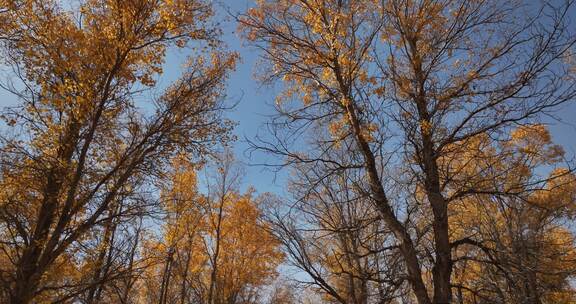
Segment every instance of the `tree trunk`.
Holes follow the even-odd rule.
[[[44,271],[44,267],[39,264],[42,254],[47,254],[43,250],[49,235],[50,227],[53,223],[58,204],[57,198],[62,182],[53,170],[48,178],[46,187],[44,193],[44,199],[38,215],[38,221],[32,238],[29,245],[25,248],[16,268],[16,279],[10,297],[10,303],[15,304],[22,304],[29,303],[32,299],[39,283],[41,276]]]
[[[419,120],[419,126],[421,138],[421,147],[420,151],[416,148],[420,155],[420,165],[424,174],[424,184],[427,197],[433,213],[433,228],[435,251],[436,258],[434,262],[433,271],[433,283],[434,289],[433,304],[446,304],[451,303],[452,298],[451,291],[451,285],[452,261],[449,234],[448,211],[448,205],[444,197],[441,192],[440,178],[437,161],[437,153],[433,138],[433,128],[431,119],[431,115],[428,109],[427,95],[425,87],[426,80],[425,73],[422,68],[422,63],[420,51],[418,47],[416,36],[408,35],[408,42],[412,55],[412,65],[416,82],[414,101],[417,108]]]
[[[114,221],[114,216],[118,214],[121,210],[113,210],[110,215],[110,218],[106,221],[104,236],[102,242],[104,246],[101,248],[96,261],[94,276],[88,294],[86,302],[87,304],[98,303],[103,288],[104,282],[101,281],[108,273],[110,266],[112,255],[112,249],[115,236],[116,224]],[[111,209],[117,209],[116,203]]]
[[[16,269],[16,276],[10,296],[10,304],[23,304],[28,303],[33,299],[43,274],[46,270],[47,266],[52,260],[56,258],[53,254],[53,249],[46,244],[51,243],[56,244],[48,241],[59,238],[58,234],[50,238],[50,229],[56,219],[59,202],[59,195],[62,189],[63,179],[66,175],[67,168],[73,156],[75,144],[78,139],[79,125],[76,121],[72,120],[67,127],[67,131],[60,144],[57,154],[57,161],[48,171],[46,175],[46,184],[43,190],[43,197],[40,209],[36,219],[36,225],[32,236],[29,243],[24,249],[22,255],[17,264]]]
[[[408,271],[408,275],[411,286],[419,304],[430,304],[430,300],[428,296],[427,290],[422,279],[421,269],[416,250],[408,231],[396,217],[389,203],[377,172],[375,158],[368,144],[363,137],[360,126],[352,106],[348,104],[347,109],[349,122],[351,123],[358,143],[365,160],[365,165],[368,175],[368,179],[371,192],[384,221],[391,230],[399,242],[399,247]]]
[[[385,222],[400,243],[399,248],[407,268],[408,274],[408,279],[419,304],[431,304],[430,299],[428,295],[427,290],[422,278],[421,269],[416,250],[408,231],[395,215],[388,200],[376,167],[376,159],[368,143],[364,137],[356,112],[355,107],[352,102],[353,99],[350,93],[349,87],[346,86],[340,70],[340,66],[337,59],[334,61],[335,69],[334,73],[339,84],[340,90],[349,101],[344,106],[348,121],[351,126],[357,143],[364,158],[364,166],[367,172],[369,185],[372,198],[375,202]]]

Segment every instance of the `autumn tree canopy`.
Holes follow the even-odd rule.
[[[291,303],[390,304],[471,304],[498,303],[529,304],[576,303],[576,251],[576,173],[570,143],[557,141],[548,125],[576,99],[576,3],[572,0],[265,0],[249,1],[237,12],[238,4],[201,0],[0,0],[0,90],[15,101],[1,110],[0,139],[0,303],[112,303],[287,304]],[[240,114],[236,122],[229,119],[237,102],[272,111],[261,129],[237,142],[234,127],[245,122]],[[252,82],[275,95],[268,106],[234,83],[237,63],[255,68]],[[241,163],[261,164],[281,178],[271,180]],[[281,191],[269,192],[273,183],[281,183]]]
[[[261,50],[264,67],[259,69],[261,79],[270,83],[281,81],[284,91],[276,98],[277,116],[268,123],[269,136],[253,140],[254,149],[279,155],[280,162],[269,165],[294,167],[307,173],[297,177],[297,184],[308,189],[305,194],[296,197],[297,201],[304,203],[327,183],[345,183],[331,177],[345,175],[358,198],[371,201],[385,227],[394,238],[393,244],[401,259],[408,294],[402,295],[404,301],[421,303],[449,303],[454,301],[454,270],[462,262],[454,253],[461,242],[482,247],[483,238],[472,235],[457,240],[451,225],[452,207],[481,194],[492,194],[501,199],[520,196],[525,191],[538,191],[560,175],[545,177],[535,173],[524,179],[518,179],[513,187],[483,188],[497,176],[511,176],[510,172],[517,169],[511,161],[497,167],[495,162],[511,152],[505,149],[496,149],[488,168],[498,170],[493,176],[482,176],[483,172],[469,176],[453,166],[459,163],[476,162],[481,155],[462,147],[482,138],[497,142],[506,141],[516,127],[530,128],[545,114],[574,99],[576,89],[570,65],[566,64],[576,40],[570,16],[574,9],[572,1],[549,1],[537,4],[530,1],[297,1],[259,1],[257,6],[237,18],[245,39]],[[541,303],[544,299],[541,295],[528,293],[516,303]],[[337,189],[326,191],[334,204],[340,201]],[[533,171],[547,164],[532,162],[527,169]],[[327,290],[340,303],[350,302]],[[553,152],[558,157],[563,153],[556,148]],[[513,301],[503,297],[501,303]]]
[[[45,279],[63,265],[74,268],[70,263],[72,256],[77,264],[84,264],[82,250],[88,237],[113,217],[125,218],[146,211],[147,199],[141,197],[155,177],[161,173],[169,158],[179,151],[198,158],[208,153],[214,143],[228,140],[231,124],[221,117],[224,82],[237,56],[216,49],[218,30],[210,26],[211,6],[207,1],[84,1],[69,8],[58,1],[4,1],[2,7],[3,26],[10,39],[2,39],[4,63],[12,68],[17,82],[6,87],[20,98],[21,104],[5,111],[4,118],[15,131],[2,139],[2,243],[4,255],[2,269],[3,292],[12,303],[28,303],[35,299],[57,299],[62,288],[77,287],[81,293],[84,279],[82,271],[75,274],[78,278],[56,277],[54,281]],[[206,51],[192,55],[187,70],[164,93],[142,105],[136,101],[137,92],[155,85],[168,47],[175,46],[183,47],[189,43],[207,46]],[[151,107],[150,111],[141,111],[142,106]]]

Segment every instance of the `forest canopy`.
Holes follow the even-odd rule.
[[[299,303],[382,304],[576,304],[576,164],[570,142],[556,141],[550,125],[562,111],[572,111],[570,124],[576,123],[576,1],[572,0],[255,0],[242,5],[206,0],[0,0],[0,90],[15,103],[2,105],[0,133],[0,302],[14,304],[41,303],[114,303],[287,304]],[[270,110],[258,132],[239,139],[235,128],[251,121],[230,118],[238,102]],[[249,80],[273,95],[272,100],[260,100],[250,91],[238,101],[230,97],[242,95],[232,77],[246,66],[254,72]],[[286,178],[265,182],[246,166],[269,170]],[[277,182],[284,191],[272,191],[267,183]]]

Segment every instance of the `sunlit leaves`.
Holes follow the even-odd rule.
[[[12,37],[0,38],[5,56],[4,64],[9,64],[19,84],[6,86],[21,99],[19,106],[5,111],[4,117],[14,132],[2,141],[4,170],[2,181],[5,189],[14,189],[14,194],[7,193],[2,204],[11,206],[4,215],[3,221],[18,232],[1,236],[10,239],[16,249],[11,270],[3,270],[11,275],[7,280],[13,301],[30,302],[45,285],[44,276],[51,271],[54,262],[84,242],[94,241],[90,237],[103,226],[111,227],[110,216],[120,217],[123,221],[134,224],[134,217],[141,217],[152,211],[149,190],[160,184],[157,179],[163,175],[170,159],[179,154],[198,160],[204,158],[217,143],[227,143],[231,138],[232,122],[222,118],[224,82],[230,70],[234,68],[237,55],[218,49],[219,29],[212,24],[213,7],[209,1],[193,0],[172,0],[168,1],[144,0],[123,1],[89,0],[71,3],[28,0],[0,2],[1,26]],[[185,67],[183,75],[162,93],[150,94],[149,88],[159,89],[156,82],[161,75],[167,50],[172,47],[189,47],[191,64]],[[80,288],[85,279],[70,276],[71,288]],[[90,254],[76,256],[79,265],[93,252],[87,249]],[[122,204],[121,215],[115,215],[118,204]],[[12,179],[17,176],[31,176],[27,179]],[[93,278],[98,278],[96,265]]]

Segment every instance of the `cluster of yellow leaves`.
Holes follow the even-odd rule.
[[[487,134],[481,134],[467,139],[459,143],[450,145],[443,148],[443,152],[439,160],[439,165],[445,173],[445,177],[460,187],[482,191],[492,189],[496,186],[501,187],[503,191],[520,191],[516,188],[532,176],[534,167],[557,164],[562,158],[564,152],[561,146],[553,144],[549,132],[544,125],[535,124],[522,126],[511,131],[510,139],[495,144]]]
[[[373,9],[373,4],[369,1],[352,1],[344,5],[334,2],[323,2],[315,1],[305,2],[289,0],[280,1],[258,1],[257,7],[250,9],[247,15],[241,19],[240,27],[248,40],[255,41],[261,39],[269,42],[270,57],[278,59],[282,58],[287,60],[273,60],[273,73],[281,76],[287,87],[281,100],[293,97],[295,93],[303,91],[314,91],[320,99],[330,95],[329,89],[340,85],[336,74],[346,75],[345,80],[355,79],[360,83],[366,85],[376,85],[376,80],[358,61],[368,61],[372,59],[368,53],[361,50],[361,44],[366,37],[361,37],[360,24],[366,22]],[[275,16],[287,22],[269,23],[265,22],[265,16]],[[304,94],[302,99],[306,105],[310,103],[312,98],[310,94]],[[317,81],[309,81],[317,76]],[[268,36],[272,31],[277,34]],[[354,36],[350,35],[353,30]]]
[[[187,289],[207,289],[212,279],[211,275],[214,267],[217,267],[214,298],[217,303],[223,303],[246,288],[252,288],[268,284],[276,275],[276,267],[285,259],[279,247],[279,241],[270,234],[266,223],[261,220],[261,212],[250,191],[243,195],[234,192],[226,193],[223,203],[210,199],[197,192],[196,167],[182,156],[178,156],[173,162],[173,171],[170,175],[170,181],[163,193],[163,200],[168,216],[161,239],[157,241],[149,240],[145,247],[148,254],[157,258],[160,263],[156,267],[149,270],[148,278],[160,277],[165,268],[165,256],[173,251],[173,259],[178,266],[173,269],[172,282],[181,282],[187,280],[201,286],[188,286]],[[154,289],[158,289],[158,283],[148,281],[150,293],[154,293]],[[219,247],[218,257],[215,257],[215,245]],[[171,289],[171,293],[178,294]],[[201,296],[206,298],[207,294]],[[181,284],[191,284],[186,282]]]
[[[420,126],[421,132],[423,135],[427,135],[431,134],[432,130],[432,125],[429,121],[425,120],[421,120],[420,122]]]
[[[261,222],[261,213],[258,209],[251,194],[251,192],[243,195],[232,194],[228,199],[227,205],[221,228],[221,253],[218,259],[218,286],[228,289],[224,292],[232,293],[240,289],[244,286],[259,286],[264,285],[275,277],[278,264],[283,260],[283,254],[279,251],[280,242],[270,234],[266,223]],[[213,231],[211,236],[215,236]]]
[[[17,17],[13,22],[27,28],[28,32],[20,37],[15,46],[21,50],[22,61],[25,62],[27,79],[39,83],[45,96],[54,96],[41,100],[58,110],[71,109],[78,115],[88,113],[93,103],[111,81],[106,75],[115,75],[114,84],[126,87],[137,81],[146,86],[153,86],[155,82],[154,77],[161,72],[166,48],[171,41],[178,40],[180,45],[191,39],[209,39],[209,34],[203,29],[203,22],[212,15],[210,6],[200,1],[179,0],[161,1],[136,0],[132,1],[116,1],[91,0],[80,3],[80,23],[72,13],[62,8],[57,1],[26,1],[19,7]]]
[[[536,124],[534,125],[530,125],[522,126],[514,130],[511,134],[511,138],[509,145],[513,146],[520,155],[529,155],[544,163],[554,163],[559,161],[564,154],[562,147],[558,145],[552,145],[551,137],[549,132],[545,126],[541,124]]]
[[[450,230],[452,242],[469,237],[482,243],[488,250],[492,250],[493,257],[508,260],[508,263],[534,263],[526,266],[537,274],[537,282],[551,286],[562,286],[567,277],[563,274],[576,270],[576,252],[573,247],[575,239],[573,233],[560,225],[554,225],[555,217],[574,217],[576,194],[576,176],[566,169],[560,168],[553,170],[540,190],[530,190],[530,181],[539,166],[558,164],[562,151],[553,144],[548,130],[542,125],[526,125],[511,131],[510,139],[496,146],[487,135],[482,134],[468,140],[459,147],[453,146],[447,148],[447,155],[440,159],[440,163],[448,168],[453,183],[458,183],[459,189],[474,189],[478,194],[465,196],[451,203],[449,208]],[[454,282],[473,289],[482,289],[491,270],[485,263],[474,259],[466,259],[455,266],[454,275]],[[568,290],[564,291],[559,288],[541,296],[551,303],[572,303],[573,297]],[[525,190],[524,198],[505,203],[500,199],[492,199],[491,191],[508,192],[522,196]],[[484,255],[483,251],[473,246],[463,245],[454,253],[458,256]],[[531,246],[530,253],[537,261],[521,256],[520,244]],[[467,291],[463,295],[466,301],[471,301],[475,294]],[[528,238],[522,242],[518,238]]]
[[[565,168],[557,168],[550,173],[549,179],[543,189],[538,190],[531,196],[530,201],[535,205],[548,210],[564,210],[569,215],[573,215],[576,211],[576,207],[574,203],[576,200],[576,177],[572,172]]]

